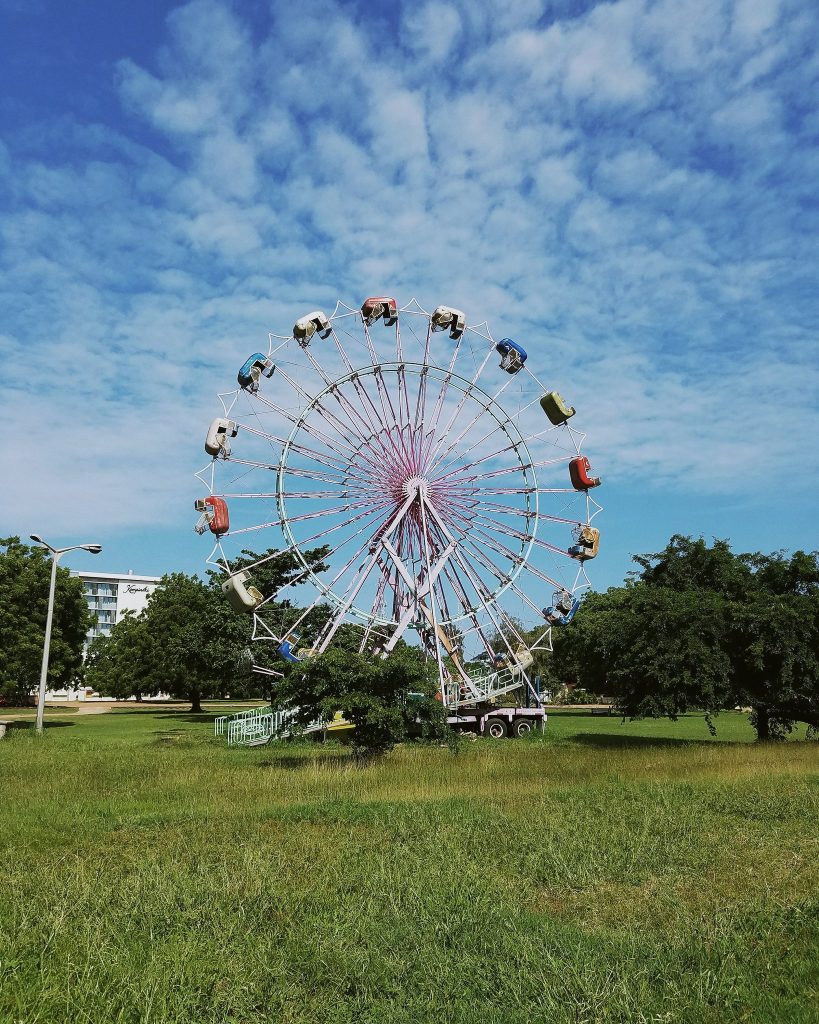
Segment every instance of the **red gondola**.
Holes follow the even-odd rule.
[[[362,317],[368,326],[383,316],[385,326],[392,326],[397,322],[398,316],[397,304],[395,299],[391,297],[370,297],[365,300],[361,308]]]
[[[572,459],[569,463],[569,471],[572,484],[576,490],[587,490],[601,485],[601,478],[588,476],[591,468],[588,458],[583,456]]]
[[[209,496],[203,499],[196,499],[194,508],[202,514],[196,528],[197,532],[201,534],[207,527],[215,536],[221,536],[227,533],[230,527],[229,514],[227,503],[223,498],[215,496]]]

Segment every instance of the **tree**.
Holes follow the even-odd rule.
[[[143,614],[137,615],[129,611],[116,623],[108,636],[98,636],[93,640],[86,657],[85,674],[87,684],[104,696],[125,699],[134,696],[139,702],[145,694],[155,693],[160,687],[156,662],[155,640],[147,617]]]
[[[0,696],[8,703],[27,703],[30,694],[38,685],[42,659],[50,582],[51,560],[42,548],[29,546],[16,537],[0,538],[0,690]],[[47,682],[52,689],[68,686],[81,675],[83,643],[93,620],[87,608],[82,581],[64,568],[58,567]]]
[[[710,596],[650,587],[640,583],[624,588],[612,588],[603,594],[591,594],[584,600],[570,628],[553,632],[555,666],[563,681],[572,680],[591,692],[610,695],[624,713],[632,717],[668,715],[674,717],[693,706],[712,712],[732,705],[731,661],[724,647],[725,625],[719,601]]]
[[[777,738],[799,721],[819,728],[819,555],[799,551],[791,555],[733,554],[727,541],[717,540],[710,548],[703,540],[675,535],[661,553],[634,556],[641,569],[625,586],[589,596],[583,603],[570,629],[556,634],[555,661],[561,673],[569,673],[588,688],[612,694],[621,710],[632,717],[667,714],[673,716],[695,707],[712,713],[727,707],[751,706],[758,739]]]
[[[289,668],[277,691],[277,704],[294,712],[297,723],[305,725],[320,718],[331,719],[339,709],[355,727],[353,738],[354,749],[358,758],[370,758],[386,752],[413,733],[432,738],[446,735],[445,711],[441,702],[435,699],[438,682],[434,664],[418,649],[400,643],[386,659],[376,659],[349,649],[345,643]]]
[[[249,630],[247,618],[231,610],[219,592],[196,577],[176,573],[164,576],[150,597],[144,613],[145,627],[150,632],[151,642],[145,649],[145,659],[139,674],[155,688],[167,690],[174,697],[190,700],[193,712],[202,712],[201,699],[224,696],[229,690],[234,677],[241,650],[245,647]]]
[[[807,723],[815,730],[819,729],[819,554],[798,551],[788,559],[783,554],[742,556],[752,569],[756,586],[747,597],[732,608],[731,625],[738,690],[754,708],[752,719],[760,739],[782,738],[798,720]]]

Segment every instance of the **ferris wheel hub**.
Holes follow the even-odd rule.
[[[424,476],[413,476],[408,478],[404,481],[402,489],[405,497],[418,496],[427,499],[429,492],[429,482]]]

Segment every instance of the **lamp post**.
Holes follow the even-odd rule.
[[[36,725],[36,733],[41,734],[43,730],[43,719],[48,666],[56,583],[57,563],[62,555],[73,550],[86,550],[93,554],[99,554],[102,550],[102,546],[98,544],[88,544],[76,545],[60,549],[54,548],[38,535],[30,535],[30,539],[47,549],[51,553],[52,565],[46,625],[37,708]]]

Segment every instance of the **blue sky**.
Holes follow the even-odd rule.
[[[123,5],[0,0],[0,380],[6,428],[1,457],[0,532],[40,532],[55,543],[102,542],[95,569],[149,573],[201,570],[209,545],[192,531],[204,430],[244,358],[307,311],[382,293],[466,308],[470,324],[488,320],[494,334],[523,340],[540,377],[556,380],[581,411],[595,470],[604,477],[601,553],[589,573],[600,588],[621,582],[633,552],[658,550],[673,532],[730,538],[737,549],[816,548],[819,355],[816,342],[819,145],[819,8],[807,0],[622,0],[616,3],[504,2],[372,4],[191,2]]]

